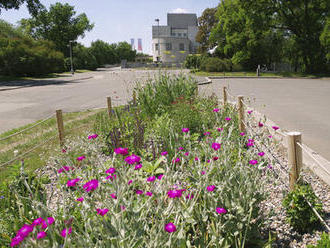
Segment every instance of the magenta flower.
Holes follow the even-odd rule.
[[[206,136],[210,135],[210,132],[206,132],[205,131],[204,136]]]
[[[221,132],[222,130],[223,132],[223,128],[217,128],[217,131]]]
[[[32,226],[36,226],[41,225],[44,220],[42,220],[44,219],[40,217],[36,219],[32,222]]]
[[[142,190],[136,190],[136,194],[140,195],[144,193],[143,192]]]
[[[206,175],[204,174],[207,172],[203,171],[201,173],[202,175]]]
[[[151,197],[153,194],[152,192],[147,192],[145,193],[146,195]]]
[[[104,216],[109,210],[110,209],[105,209],[107,208],[103,209],[97,208],[99,209],[96,209],[98,215]]]
[[[164,228],[166,232],[171,233],[176,231],[176,226],[172,223],[171,222],[166,224],[165,224]]]
[[[37,234],[37,239],[41,239],[47,236],[46,232],[42,231]]]
[[[182,128],[182,132],[184,133],[188,133],[189,132],[189,128]]]
[[[267,137],[271,138],[274,136],[270,135]]]
[[[10,246],[12,247],[17,246],[24,240],[24,237],[22,237],[18,235],[12,239],[11,242]]]
[[[134,170],[138,170],[142,168],[142,164],[139,164],[135,166]]]
[[[95,190],[97,187],[98,189],[99,184],[97,179],[94,179],[90,181],[83,185],[83,187],[87,193],[88,192]]]
[[[89,140],[94,139],[95,139],[99,136],[96,134],[95,134],[88,136],[88,138]]]
[[[200,159],[197,157],[196,156],[194,160],[197,161]]]
[[[219,112],[221,110],[219,108],[215,108],[214,107],[213,112]]]
[[[66,153],[67,152],[66,149],[62,149],[62,153]]]
[[[226,121],[230,121],[232,119],[230,117],[226,117],[225,119]]]
[[[42,224],[41,225],[42,229],[46,229],[49,225],[52,225],[55,221],[53,217],[48,217],[47,220],[43,220]]]
[[[115,178],[116,180],[117,175],[116,177],[116,174],[112,174],[114,175],[110,175],[106,177],[106,180],[109,180],[109,178],[112,182]]]
[[[219,143],[212,143],[212,146],[211,147],[216,151],[220,149],[221,148],[221,144]]]
[[[254,111],[252,110],[247,111],[248,114],[250,114]]]
[[[24,238],[30,234],[33,230],[33,225],[30,225],[24,224],[18,231],[16,236],[20,236],[20,237]]]
[[[128,154],[128,148],[124,148],[120,147],[119,148],[115,148],[114,151],[116,154],[120,154],[124,156]]]
[[[157,179],[156,178],[155,176],[151,176],[147,178],[147,181],[149,182],[153,182]]]
[[[183,147],[179,147],[178,150],[183,150],[184,148]]]
[[[84,200],[84,198],[82,197],[78,198],[77,197],[76,201],[83,202]]]
[[[275,131],[279,129],[279,127],[277,126],[272,126],[272,127]]]
[[[194,198],[194,194],[193,193],[189,193],[186,197],[186,199],[193,199]]]
[[[117,171],[116,170],[115,168],[108,168],[110,169],[106,170],[106,173],[109,174],[113,174]]]
[[[259,122],[258,125],[259,127],[263,127],[265,125],[263,123]]]
[[[254,165],[258,163],[258,161],[256,160],[251,160],[250,159],[249,164]]]
[[[60,235],[65,238],[66,236],[72,233],[72,227],[71,227],[67,229],[66,228],[61,231]]]
[[[211,192],[215,190],[216,186],[214,185],[210,185],[208,186],[207,187],[207,191]]]
[[[168,154],[168,152],[166,151],[164,151],[160,154],[163,156],[169,155]]]
[[[83,156],[79,156],[81,157],[77,157],[77,161],[81,161],[85,159],[87,157]]]
[[[67,187],[75,187],[76,185],[80,180],[80,178],[74,178],[76,179],[68,180],[67,183]]]
[[[129,180],[128,183],[129,186],[133,181],[134,180]]]
[[[185,152],[184,154],[185,156],[189,156],[189,152]]]
[[[212,160],[216,161],[220,158],[216,156],[212,158],[214,159]]]
[[[141,159],[140,157],[134,154],[132,154],[132,155],[125,158],[126,163],[130,164],[131,165],[136,164],[134,163],[139,163]]]
[[[227,213],[227,210],[224,208],[217,207],[216,210],[217,213],[219,214],[223,214]]]
[[[48,217],[47,219],[47,223],[48,225],[52,225],[55,221],[56,220],[52,217]]]
[[[259,152],[258,155],[262,157],[263,156],[266,154],[263,152]]]
[[[272,169],[273,169],[272,165],[268,165],[267,168]]]
[[[178,189],[176,190],[171,190],[167,192],[169,198],[180,198],[182,196],[182,192],[186,190],[184,189]]]
[[[114,194],[110,194],[110,195],[113,199],[117,199],[117,198],[116,194],[112,193]]]
[[[121,205],[120,207],[123,212],[126,208],[124,205]]]
[[[180,163],[181,161],[179,157],[175,159],[173,159],[172,163]]]
[[[159,174],[161,175],[158,175],[157,179],[160,180],[161,180],[164,175],[163,174]]]
[[[207,163],[210,163],[212,161],[209,159],[208,158]]]
[[[245,136],[245,133],[243,132],[240,133],[241,136]]]
[[[63,173],[65,171],[71,171],[69,170],[74,169],[68,166],[64,166],[58,170],[58,173]]]

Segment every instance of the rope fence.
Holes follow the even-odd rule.
[[[256,140],[254,142],[255,146],[259,152],[266,150],[266,154],[268,158],[273,158],[279,166],[272,170],[276,175],[277,177],[289,191],[293,190],[300,176],[300,171],[302,167],[302,152],[304,152],[310,156],[319,166],[321,168],[330,176],[330,173],[316,157],[308,150],[306,145],[301,143],[301,133],[296,132],[292,132],[284,133],[278,130],[275,130],[276,133],[288,139],[288,157],[289,171],[285,166],[281,160],[275,156],[273,152],[265,145]],[[239,124],[239,128],[241,132],[247,132],[251,135],[253,135],[253,127],[248,124],[245,120],[245,115],[241,115],[244,113],[244,106],[247,110],[250,108],[244,101],[242,96],[237,96],[237,103],[232,103],[237,105],[238,113]],[[324,225],[328,232],[330,232],[330,227],[310,202],[303,196],[304,199],[309,206],[323,225]],[[223,93],[224,105],[227,104],[227,97],[229,96],[235,98],[234,96],[229,93],[226,87],[223,87]],[[279,175],[275,169],[277,169],[289,177],[289,184],[285,182],[282,176]]]

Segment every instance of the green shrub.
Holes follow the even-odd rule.
[[[201,70],[209,72],[219,72],[228,71],[232,71],[232,64],[230,60],[228,59],[222,59],[215,57],[210,57],[202,60],[200,68],[201,68]]]
[[[188,55],[184,62],[184,67],[190,69],[196,69],[200,68],[201,63],[202,59],[201,55],[197,55],[191,54],[192,55]]]
[[[295,189],[286,196],[283,201],[283,205],[286,211],[287,219],[288,223],[296,230],[301,233],[309,232],[317,228],[320,224],[319,220],[305,199],[307,199],[316,210],[321,214],[323,213],[322,209],[322,205],[317,197],[313,191],[310,185],[306,184],[296,184]]]
[[[319,239],[316,246],[310,245],[307,246],[307,248],[330,248],[330,234],[324,233],[322,233],[320,241]]]

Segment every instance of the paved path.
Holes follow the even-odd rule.
[[[301,131],[303,135],[303,142],[330,161],[330,79],[234,79],[230,79],[213,79],[213,84],[200,86],[201,91],[207,93],[214,92],[220,97],[222,97],[222,87],[227,86],[232,95],[243,95],[250,98],[252,106],[260,112],[265,114],[272,120],[279,125],[282,129],[290,131]]]

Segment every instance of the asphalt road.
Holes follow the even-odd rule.
[[[214,79],[212,84],[200,86],[202,92],[209,93],[214,92],[220,97],[222,97],[222,87],[227,86],[232,95],[243,95],[250,100],[250,105],[257,110],[265,115],[279,125],[282,130],[291,131],[298,131],[302,132],[302,141],[322,156],[330,160],[330,79],[235,79],[231,78],[229,79]]]
[[[56,108],[70,112],[102,107],[106,107],[106,96],[112,96],[114,106],[125,103],[131,98],[132,89],[137,81],[143,81],[148,78],[156,75],[159,71],[133,70],[121,70],[117,68],[94,72],[78,74],[72,77],[32,81],[0,83],[0,133],[44,118],[55,112]],[[200,91],[209,94],[214,92],[222,98],[222,86],[226,85],[233,95],[243,95],[251,100],[251,105],[260,112],[265,114],[284,130],[299,131],[303,132],[303,142],[326,158],[330,161],[330,79],[220,79],[214,80],[212,84],[200,86]],[[170,73],[179,73],[179,69]]]

